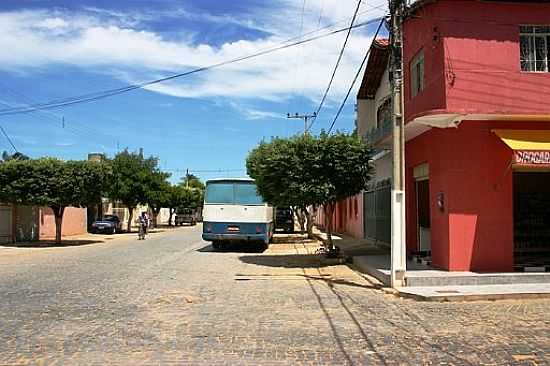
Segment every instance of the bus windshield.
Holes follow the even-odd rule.
[[[209,182],[206,188],[205,203],[209,204],[224,204],[247,205],[263,205],[264,203],[263,199],[257,192],[255,184],[251,182]]]

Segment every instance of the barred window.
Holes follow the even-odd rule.
[[[528,72],[549,72],[549,64],[550,30],[550,26],[520,26],[520,56],[521,70]]]
[[[413,98],[422,91],[424,90],[424,54],[423,49],[415,56],[410,65],[411,83],[411,97]]]

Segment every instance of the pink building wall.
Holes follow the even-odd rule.
[[[359,194],[341,201],[337,203],[332,221],[333,233],[340,233],[348,235],[361,240],[364,236],[363,215],[364,215],[363,208],[363,193]],[[319,208],[316,220],[319,227],[325,228],[325,218],[323,210]]]
[[[87,232],[87,216],[85,208],[68,207],[65,210],[63,218],[62,231],[62,235],[66,236],[83,234]],[[39,231],[40,239],[49,239],[55,237],[55,220],[53,212],[50,208],[41,208],[39,215],[39,224],[40,228]]]
[[[405,77],[405,109],[407,122],[418,116],[442,113],[512,114],[533,115],[550,114],[550,104],[547,97],[550,93],[550,73],[521,72],[520,63],[520,50],[519,41],[520,25],[550,25],[550,5],[541,3],[528,3],[482,2],[470,0],[440,0],[432,4],[427,4],[405,22],[404,30],[406,42],[404,47]],[[410,88],[410,63],[420,50],[424,51],[425,67],[425,90],[412,99]],[[467,14],[467,17],[461,17],[456,14]]]
[[[429,163],[432,259],[435,266],[450,270],[507,271],[513,270],[513,205],[511,164],[512,152],[491,130],[496,129],[524,129],[549,130],[550,126],[547,122],[534,122],[530,119],[548,120],[550,113],[550,73],[522,72],[520,64],[520,25],[550,25],[550,4],[522,3],[488,2],[469,0],[441,0],[425,5],[406,21],[404,54],[405,70],[405,110],[407,123],[422,115],[455,114],[492,115],[485,121],[465,121],[456,128],[442,129],[435,128],[407,142],[406,149],[407,231],[407,249],[416,250],[418,243],[413,171],[416,165]],[[420,50],[424,50],[425,70],[425,89],[413,99],[410,90],[410,64]],[[446,207],[442,212],[436,205],[438,195],[443,195]],[[521,115],[526,117],[504,122],[502,115]]]

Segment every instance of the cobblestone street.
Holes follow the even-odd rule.
[[[360,365],[364,364],[511,365],[550,365],[550,300],[455,303],[432,303],[401,299],[384,293],[344,265],[322,266],[314,253],[316,245],[284,237],[262,253],[241,246],[222,252],[214,252],[209,244],[200,239],[201,227],[197,226],[155,234],[144,241],[128,239],[71,247],[22,249],[0,247],[0,365],[178,364],[223,365],[227,364],[266,365]]]

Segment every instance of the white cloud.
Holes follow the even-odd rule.
[[[245,104],[241,103],[230,102],[229,105],[233,108],[238,111],[243,115],[244,115],[246,119],[250,120],[271,119],[279,119],[285,117],[281,113],[277,113],[272,111],[262,110],[254,108],[249,107]]]
[[[169,16],[166,12],[125,14],[97,8],[87,8],[78,13],[44,10],[26,10],[0,13],[0,48],[8,52],[0,52],[0,70],[34,72],[52,65],[70,65],[82,67],[89,71],[108,74],[127,82],[140,82],[238,57],[276,46],[284,39],[297,35],[301,21],[301,1],[279,0],[273,4],[278,8],[261,9],[239,18],[224,15],[194,14],[179,8],[175,13],[188,18],[197,17],[204,21],[226,24],[238,24],[264,30],[276,35],[254,40],[245,39],[230,41],[218,46],[195,42],[191,39],[169,39],[147,28],[143,23],[156,17]],[[341,33],[297,48],[292,48],[173,81],[148,87],[152,91],[179,97],[195,98],[214,97],[247,98],[262,98],[268,100],[284,100],[297,93],[316,102],[325,87],[345,35]],[[303,33],[317,28],[321,14],[321,25],[350,17],[356,4],[337,0],[310,0],[304,13]],[[355,30],[336,78],[331,98],[340,98],[345,92],[370,42],[370,36],[359,30]],[[363,7],[360,21],[382,15],[382,10]],[[246,118],[272,117],[269,112],[249,110]]]

